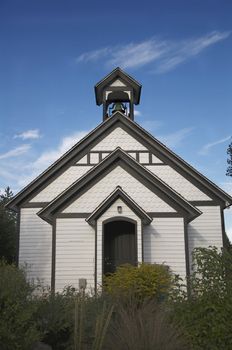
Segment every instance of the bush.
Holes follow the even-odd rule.
[[[223,349],[232,349],[232,335],[231,331],[232,321],[232,256],[224,250],[220,251],[214,247],[209,248],[196,248],[193,254],[194,268],[194,272],[189,280],[190,294],[189,298],[183,298],[173,304],[173,318],[175,322],[180,322],[183,326],[185,330],[185,334],[193,345],[194,349],[214,350]]]
[[[37,308],[37,302],[33,299],[32,294],[34,290],[33,286],[29,284],[26,280],[24,271],[17,268],[13,265],[7,265],[4,261],[0,262],[0,319],[0,350],[24,350],[31,349],[32,344],[40,339],[40,334],[36,325],[35,315]]]
[[[133,294],[137,296],[137,298],[142,300],[151,297],[155,297],[160,300],[164,299],[167,295],[172,283],[172,276],[168,267],[164,265],[142,263],[138,267],[130,265],[129,264],[120,266],[116,271],[116,272],[105,277],[104,282],[104,291],[112,296],[117,297],[125,296]]]

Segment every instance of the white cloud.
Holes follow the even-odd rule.
[[[140,111],[136,110],[134,110],[134,116],[141,116],[142,115]]]
[[[11,150],[6,152],[7,153],[0,154],[0,160],[2,159],[6,159],[14,157],[17,157],[28,152],[31,147],[29,144],[24,144],[22,145],[17,147]]]
[[[146,130],[151,132],[152,131],[156,130],[162,126],[162,122],[161,122],[157,120],[142,120],[140,123],[141,126]]]
[[[102,57],[110,55],[112,50],[111,49],[111,48],[106,47],[101,49],[95,50],[81,54],[76,60],[76,63],[86,62],[95,61],[102,58]]]
[[[123,68],[137,68],[152,63],[153,65],[153,72],[160,74],[171,70],[192,57],[196,56],[208,47],[228,38],[231,33],[227,31],[223,32],[213,31],[205,35],[197,38],[190,38],[187,40],[176,41],[168,40],[164,40],[157,38],[153,38],[137,43],[128,43],[128,44],[102,48],[81,54],[76,60],[77,63],[84,63],[95,62],[99,60],[104,60],[107,67],[112,67],[119,66]]]
[[[27,170],[27,175],[24,174],[19,180],[18,182],[20,187],[25,186],[43,171],[60,157],[73,146],[89,132],[86,131],[79,131],[63,138],[60,142],[57,148],[46,151],[41,154],[35,161],[31,163],[26,166]]]
[[[230,140],[231,138],[231,136],[228,136],[226,137],[211,143],[209,143],[203,146],[201,150],[200,149],[199,154],[203,155],[207,155],[211,149],[212,148],[217,145],[224,143]]]
[[[193,128],[183,128],[173,133],[165,135],[157,136],[158,140],[159,140],[167,146],[173,148],[174,148],[178,147],[187,136],[192,132]]]
[[[35,156],[33,152],[28,152],[25,157],[25,153],[30,150],[30,145],[23,145],[5,153],[5,154],[0,155],[1,164],[0,171],[1,187],[9,185],[10,187],[14,188],[14,193],[15,193],[30,182],[67,151],[76,143],[87,134],[87,131],[78,131],[80,132],[75,132],[70,135],[63,137],[55,148],[45,151],[40,154],[38,158],[31,162],[28,160]],[[19,157],[13,161],[9,162],[7,158],[19,156],[24,155],[23,157]]]
[[[228,193],[232,196],[232,178],[231,181],[225,181],[220,183],[220,186]]]
[[[157,68],[156,73],[163,73],[171,70],[192,57],[196,56],[201,53],[204,49],[221,41],[226,39],[230,34],[230,32],[220,32],[214,31],[200,38],[187,40],[175,45],[174,46],[170,53],[170,56],[165,58]]]
[[[24,140],[31,139],[37,139],[41,137],[41,135],[39,129],[30,129],[32,130],[28,130],[21,133],[19,133],[15,135],[14,134],[14,138],[20,138]]]

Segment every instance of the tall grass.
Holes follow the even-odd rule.
[[[182,333],[177,327],[170,323],[168,312],[166,309],[155,301],[150,299],[138,304],[132,300],[126,305],[121,303],[115,306],[116,312],[110,325],[106,343],[106,349],[115,350],[179,350],[190,349],[183,340]]]

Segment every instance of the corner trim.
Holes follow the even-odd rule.
[[[55,291],[55,284],[56,260],[56,221],[55,219],[52,225],[52,258],[51,275],[51,291],[54,295]]]

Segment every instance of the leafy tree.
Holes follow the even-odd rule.
[[[228,176],[232,176],[232,141],[229,145],[227,150],[228,158],[227,160],[228,166],[226,174]]]
[[[232,349],[232,335],[231,331],[232,321],[232,256],[227,250],[223,249],[220,251],[215,247],[199,248],[195,249],[193,254],[194,270],[189,280],[191,292],[189,298],[180,298],[173,306],[173,314],[175,321],[183,326],[187,338],[193,346],[193,350],[207,350]]]
[[[8,186],[3,193],[4,194],[0,194],[0,258],[4,258],[8,263],[13,263],[16,259],[16,238],[17,240],[16,230],[17,214],[6,209],[5,206],[13,196],[13,193]]]
[[[0,330],[0,350],[31,350],[33,344],[41,339],[42,335],[37,326],[37,322],[36,314],[38,307],[38,303],[35,296],[35,287],[26,280],[25,272],[19,269],[14,265],[7,264],[3,261],[0,261]]]

